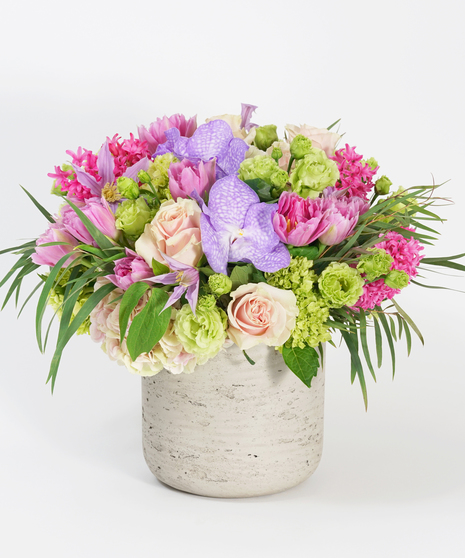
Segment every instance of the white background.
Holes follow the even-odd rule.
[[[427,342],[424,349],[416,339],[409,360],[402,342],[398,348],[398,371],[393,383],[387,358],[375,384],[368,377],[369,411],[365,413],[358,384],[351,386],[347,350],[328,350],[324,457],[315,475],[300,486],[279,495],[246,500],[213,500],[177,492],[158,483],[144,464],[141,448],[140,381],[115,365],[86,337],[73,340],[63,360],[53,398],[44,384],[51,355],[41,356],[35,345],[32,304],[17,323],[13,306],[0,315],[1,370],[0,377],[0,555],[9,558],[36,556],[59,557],[193,556],[458,557],[465,555],[463,528],[465,521],[465,368],[463,362],[465,294],[412,287],[398,299],[420,326]],[[136,133],[136,126],[173,113],[198,114],[198,120],[221,113],[239,113],[241,101],[260,105],[254,121],[263,124],[305,123],[325,127],[341,116],[345,139],[366,157],[374,156],[397,187],[447,181],[442,195],[453,197],[457,205],[444,209],[443,236],[429,256],[464,252],[463,230],[465,203],[463,175],[464,147],[464,14],[459,1],[260,1],[122,2],[44,0],[40,2],[3,2],[0,26],[0,152],[1,162],[0,249],[41,233],[47,225],[17,186],[22,184],[53,212],[59,201],[47,194],[52,183],[46,174],[66,159],[65,150],[82,146],[97,150],[107,135]],[[435,276],[430,281],[465,290],[465,279]],[[2,277],[15,260],[1,256],[0,269]]]

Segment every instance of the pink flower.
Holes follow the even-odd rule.
[[[118,232],[115,225],[115,218],[106,201],[94,198],[85,204],[77,202],[77,206],[103,234],[113,239],[117,237]],[[57,221],[63,225],[67,231],[80,241],[86,244],[94,244],[94,240],[74,210],[69,206],[64,206],[60,211]]]
[[[165,264],[163,253],[180,262],[195,268],[203,254],[201,241],[200,220],[201,211],[196,201],[179,198],[177,202],[170,200],[162,203],[158,212],[152,222],[146,225],[144,232],[137,241],[135,245],[136,252],[151,266],[152,259]]]
[[[127,171],[128,167],[132,167],[136,163],[148,156],[150,156],[150,151],[147,142],[135,138],[131,132],[130,135],[130,139],[126,139],[122,141],[120,137],[116,134],[111,139],[107,137],[108,144],[110,152],[113,156],[114,160],[114,174],[115,178],[122,176]]]
[[[153,270],[148,266],[146,262],[133,251],[126,248],[127,257],[119,259],[115,263],[114,274],[107,276],[107,279],[123,290],[127,290],[133,283],[145,280],[154,276]]]
[[[52,267],[66,254],[71,254],[73,250],[79,243],[60,223],[52,223],[43,235],[37,239],[35,252],[31,257],[32,261],[38,265],[44,265]],[[63,242],[68,244],[41,247],[41,245],[54,242]],[[76,253],[71,255],[64,265],[67,265],[79,255]]]
[[[374,170],[366,163],[362,164],[361,161],[363,157],[355,152],[355,147],[350,147],[347,143],[344,148],[336,151],[335,156],[329,158],[336,161],[340,175],[340,178],[334,187],[338,190],[345,190],[347,197],[357,196],[367,201],[369,192],[373,189],[374,185],[372,179],[377,172],[378,166]]]
[[[324,233],[319,236],[319,241],[326,245],[333,245],[338,244],[348,237],[352,232],[359,219],[359,215],[367,210],[367,204],[359,198],[341,198],[329,197],[324,199],[327,204],[327,211],[324,212],[323,222],[327,227]]]
[[[318,238],[330,228],[331,224],[323,220],[329,203],[320,198],[314,199],[309,198],[305,199],[292,192],[284,192],[279,199],[278,209],[274,215],[273,220],[274,229],[281,241],[296,246],[303,246],[309,244]]]
[[[394,231],[389,231],[384,240],[374,246],[383,249],[395,259],[391,265],[391,270],[400,270],[406,272],[411,279],[417,275],[417,268],[423,256],[419,254],[424,248],[417,240],[412,237],[409,239]],[[360,307],[366,310],[371,309],[381,304],[383,300],[391,299],[402,291],[387,286],[382,278],[363,286],[364,293],[357,302],[355,306]]]
[[[215,180],[215,161],[214,159],[205,163],[201,160],[197,166],[185,158],[183,161],[171,164],[168,170],[170,192],[174,200],[181,198],[188,198],[195,189],[199,196],[203,197],[205,193],[208,193]]]
[[[191,137],[197,128],[196,120],[196,116],[188,119],[183,115],[179,114],[175,114],[169,117],[157,118],[157,121],[151,123],[148,130],[143,126],[138,126],[138,132],[140,140],[146,141],[151,155],[155,152],[159,144],[165,143],[166,139],[164,132],[171,128],[176,128],[180,131],[180,135],[184,137]]]
[[[341,136],[338,134],[331,132],[324,128],[319,128],[311,126],[305,124],[300,126],[291,125],[287,124],[285,128],[287,135],[288,142],[291,143],[295,136],[300,134],[308,138],[312,141],[312,145],[324,151],[329,158],[334,154],[335,147]]]
[[[71,206],[65,205],[60,210],[60,212],[56,219],[67,231],[82,243],[90,245],[93,243],[93,239],[79,217]],[[76,206],[83,211],[84,204],[76,200]]]
[[[240,349],[245,350],[261,343],[271,346],[281,346],[288,340],[296,322],[296,318],[299,312],[295,296],[292,291],[277,288],[264,283],[240,285],[231,295],[232,299],[228,307],[229,327],[228,332],[229,336]]]

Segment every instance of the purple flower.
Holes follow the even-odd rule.
[[[257,269],[267,272],[273,272],[288,266],[290,262],[290,255],[285,245],[281,243],[279,238],[273,228],[272,218],[277,209],[277,204],[271,204],[261,203],[258,196],[250,187],[235,176],[227,176],[214,184],[210,192],[208,208],[203,203],[203,213],[201,217],[201,228],[203,249],[210,265],[215,272],[227,274],[227,262],[243,262],[252,263]]]
[[[117,260],[115,264],[114,273],[106,278],[118,287],[126,291],[133,283],[146,280],[154,276],[153,270],[149,267],[145,261],[133,251],[127,248],[126,249],[127,257]]]
[[[206,162],[200,161],[197,165],[186,159],[176,163],[171,163],[168,171],[170,192],[175,202],[179,198],[186,198],[190,196],[194,189],[201,198],[208,192],[215,181],[215,160]]]
[[[179,283],[174,289],[163,310],[174,304],[185,293],[190,306],[195,316],[195,311],[197,303],[199,291],[199,274],[198,270],[191,266],[182,263],[162,253],[163,258],[169,266],[171,272],[157,276],[152,279],[153,282],[168,285]]]
[[[99,152],[97,162],[98,173],[101,178],[100,182],[93,176],[76,165],[72,165],[78,182],[90,189],[91,193],[94,197],[101,197],[103,188],[108,184],[112,185],[115,181],[114,166],[114,160],[111,154],[107,140],[102,146]],[[144,170],[146,171],[150,162],[146,156],[130,167],[129,166],[122,176],[138,181],[137,175],[139,171]]]
[[[32,261],[37,265],[46,265],[52,267],[66,254],[71,253],[79,243],[60,223],[53,223],[48,228],[37,240],[35,252],[31,257]],[[73,260],[77,258],[79,253],[71,255],[64,265],[67,266]],[[41,247],[42,244],[47,244],[54,242],[62,242],[67,244],[49,246]]]
[[[159,144],[166,142],[165,131],[171,128],[177,128],[182,136],[191,137],[197,127],[196,120],[196,115],[188,120],[183,114],[175,114],[169,117],[157,118],[157,120],[151,123],[147,130],[144,125],[138,127],[139,138],[147,142],[151,155],[155,152]]]
[[[183,137],[177,128],[172,128],[164,133],[168,141],[158,146],[155,156],[171,152],[179,159],[188,159],[195,164],[201,161],[207,162],[216,157],[216,174],[219,178],[236,173],[249,147],[242,139],[234,138],[231,128],[224,120],[214,120],[202,125],[194,133],[191,138]]]
[[[251,123],[250,121],[253,113],[258,107],[254,105],[241,103],[241,109],[242,107],[241,114],[242,119],[241,122],[241,128],[245,128],[248,133],[252,127],[257,127],[257,124]]]

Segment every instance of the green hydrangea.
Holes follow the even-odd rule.
[[[211,291],[215,296],[219,296],[230,293],[232,288],[232,281],[228,276],[221,273],[211,275],[208,279],[208,285]]]
[[[384,283],[389,287],[396,289],[402,289],[408,286],[409,282],[409,275],[405,271],[401,270],[391,270],[388,274],[384,279]]]
[[[339,177],[339,171],[335,162],[327,157],[324,151],[312,147],[310,153],[298,161],[290,176],[290,180],[293,191],[303,198],[317,198],[324,189],[330,186],[334,186]]]
[[[126,200],[118,206],[116,213],[116,228],[123,231],[130,239],[136,240],[143,232],[146,224],[152,220],[156,213],[156,209],[150,208],[143,196],[135,200]]]
[[[392,264],[394,260],[384,249],[372,248],[367,249],[371,254],[361,256],[356,269],[361,273],[365,273],[367,281],[371,282],[383,275],[389,273]]]
[[[299,314],[296,320],[296,324],[285,346],[304,348],[306,344],[313,347],[332,338],[326,323],[329,317],[329,307],[319,294],[313,291],[318,277],[312,268],[313,262],[302,256],[291,258],[291,262],[288,267],[273,273],[265,273],[266,280],[271,285],[275,287],[293,291],[296,296]]]
[[[188,304],[183,305],[181,309],[177,313],[174,324],[175,333],[182,344],[186,352],[194,354],[197,358],[197,364],[203,364],[218,353],[226,340],[227,316],[225,312],[216,306],[216,300],[212,294],[199,298],[195,316]]]
[[[266,125],[257,128],[255,138],[254,143],[259,150],[265,151],[274,143],[272,142],[278,141],[277,129],[277,125]]]
[[[290,145],[290,149],[291,155],[294,159],[299,160],[303,158],[312,152],[312,143],[310,139],[298,133],[292,141]]]
[[[160,202],[162,202],[172,198],[169,188],[169,181],[168,170],[171,163],[179,161],[172,153],[167,153],[156,157],[153,162],[151,162],[147,170],[147,173],[150,178],[151,184],[157,191]],[[148,185],[143,187],[150,189]]]
[[[344,306],[353,306],[362,295],[363,291],[364,280],[357,269],[351,268],[348,264],[344,263],[332,262],[322,272],[318,280],[318,284],[321,295],[330,308],[340,308]]]
[[[57,317],[61,319],[63,308],[64,296],[66,285],[69,280],[71,271],[67,271],[56,286],[50,292],[50,296],[48,303],[56,313]],[[73,320],[84,304],[93,292],[93,287],[88,286],[80,293],[79,297],[74,306],[71,318],[71,322]],[[90,334],[90,317],[88,316],[79,327],[76,333],[79,335]]]

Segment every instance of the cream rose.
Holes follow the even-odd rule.
[[[308,138],[312,141],[313,146],[318,148],[324,151],[328,157],[333,156],[336,145],[341,136],[338,134],[331,132],[324,128],[318,128],[304,124],[300,126],[290,125],[289,124],[285,126],[288,141],[290,144],[296,135],[300,134]]]
[[[196,266],[200,260],[203,254],[201,242],[200,219],[201,211],[198,205],[194,200],[178,198],[177,202],[170,200],[163,202],[151,223],[147,224],[143,233],[135,244],[135,251],[146,261],[148,265],[152,267],[152,258],[161,263],[165,262],[161,252],[184,264]]]
[[[240,349],[245,350],[261,343],[271,346],[281,346],[286,342],[295,326],[297,316],[299,312],[295,295],[292,291],[277,288],[264,283],[250,283],[239,287],[231,295],[232,299],[228,307],[229,328],[227,332],[232,340]]]

